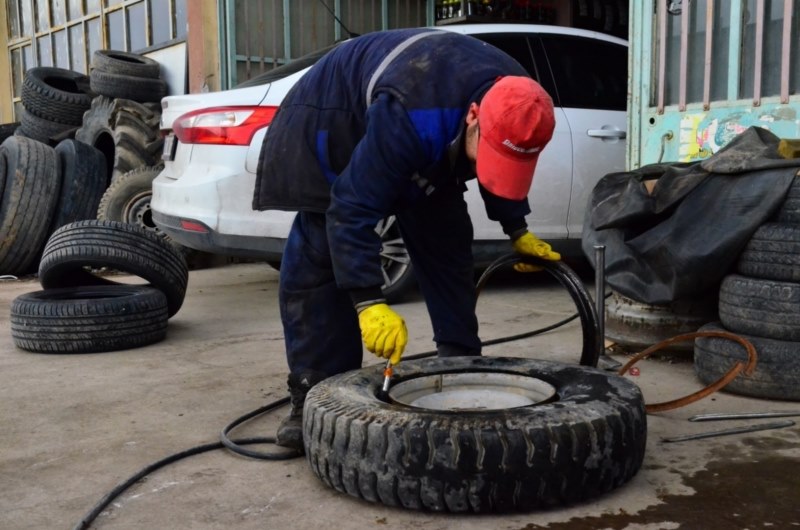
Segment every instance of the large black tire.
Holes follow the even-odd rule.
[[[13,135],[20,126],[20,122],[14,122],[0,125],[0,144],[7,138]]]
[[[800,224],[772,223],[765,223],[759,227],[748,242],[737,263],[737,271],[743,275],[758,278],[794,282],[800,282]]]
[[[749,376],[741,373],[724,387],[725,391],[742,395],[771,399],[800,401],[800,343],[783,341],[740,334],[740,336],[751,342],[757,351],[757,360],[755,372]],[[716,381],[732,368],[737,361],[747,363],[748,355],[742,346],[732,341],[714,337],[697,337],[694,344],[694,366],[696,374],[703,383],[708,384]],[[729,331],[718,323],[712,323],[701,327],[698,331]]]
[[[794,180],[786,195],[785,199],[773,217],[774,221],[779,223],[800,224],[800,175],[794,179]]]
[[[606,300],[605,336],[627,351],[640,351],[674,336],[695,331],[704,324],[718,319],[717,310],[717,296],[711,296],[702,300],[681,300],[663,305],[656,305],[641,303],[615,292]],[[666,350],[673,352],[691,352],[691,343],[681,342],[669,346]]]
[[[164,292],[168,301],[170,317],[177,313],[183,302],[188,281],[188,270],[185,259],[179,251],[158,235],[133,225],[112,221],[89,220],[68,224],[55,231],[46,244],[39,266],[39,279],[44,289],[67,287],[118,284],[114,281],[94,275],[88,268],[100,268],[104,267],[138,276]]]
[[[157,289],[141,286],[108,285],[104,286],[51,289],[23,294],[14,299],[11,306],[10,320],[12,337],[16,346],[27,351],[46,353],[89,353],[115,351],[143,346],[165,339],[167,327],[167,301],[165,295]]]
[[[48,236],[48,231],[54,216],[59,196],[60,181],[57,156],[54,149],[38,141],[20,136],[11,136],[5,140],[0,148],[0,156],[4,161],[5,172],[2,199],[0,203],[0,274],[11,274],[20,275],[35,271],[37,260]]]
[[[106,167],[105,158],[100,151],[91,146],[73,139],[69,139],[61,142],[56,146],[55,150],[59,157],[61,170],[61,192],[54,219],[48,232],[48,236],[61,226],[77,221],[95,218],[98,206],[107,184]]]
[[[155,233],[162,237],[169,239],[158,227],[153,221],[150,205],[152,194],[152,182],[163,169],[163,165],[155,167],[142,167],[123,174],[108,187],[103,194],[96,212],[97,219],[104,220],[118,221],[135,225]]]
[[[91,107],[91,101],[94,96],[91,92],[89,77],[81,73],[56,67],[35,67],[28,70],[24,77],[21,98],[23,105],[28,112],[51,121],[78,127],[82,122],[83,114]]]
[[[19,130],[22,136],[33,139],[53,147],[66,137],[74,135],[78,128],[78,125],[74,125],[61,123],[42,118],[30,113],[27,109],[23,108],[21,112]]]
[[[92,102],[91,108],[84,116],[83,126],[76,132],[75,138],[96,148],[104,154],[107,162],[107,173],[112,181],[124,173],[143,166],[154,166],[161,163],[161,153],[163,142],[159,132],[160,111],[156,105],[147,105],[124,99],[113,99],[98,95]]]
[[[156,79],[160,77],[160,64],[156,61],[148,57],[142,55],[124,51],[103,49],[94,51],[92,58],[92,69],[114,74]]]
[[[646,416],[641,393],[636,384],[593,368],[527,359],[476,357],[457,357],[404,362],[395,367],[394,386],[422,376],[465,373],[501,373],[541,379],[554,386],[558,393],[555,402],[497,410],[440,411],[385,402],[377,397],[383,378],[381,365],[336,375],[314,386],[307,395],[303,416],[303,432],[306,455],[313,472],[328,485],[344,493],[373,502],[408,508],[454,512],[496,512],[521,511],[581,501],[614,489],[633,477],[643,462],[646,438]]]
[[[167,86],[164,80],[105,72],[95,69],[90,72],[90,85],[93,92],[107,97],[127,99],[139,102],[160,102],[163,97],[167,95]]]
[[[720,320],[725,327],[735,333],[742,333],[761,337],[793,342],[800,341],[800,283],[784,282],[754,278],[737,275],[728,275],[723,280],[720,288],[719,311]]]

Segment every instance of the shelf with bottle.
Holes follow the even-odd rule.
[[[541,24],[555,24],[558,12],[555,0],[436,0],[435,7],[435,16],[436,24],[450,24],[468,22],[519,22]]]

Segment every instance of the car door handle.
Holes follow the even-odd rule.
[[[592,137],[605,138],[611,138],[626,139],[626,131],[606,129],[591,129],[587,131],[587,135]]]

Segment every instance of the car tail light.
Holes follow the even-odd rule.
[[[180,224],[182,229],[187,231],[205,233],[209,233],[210,230],[205,224],[198,221],[184,219],[180,219]]]
[[[242,107],[230,106],[203,109],[194,111],[184,114],[177,118],[173,124],[173,131],[181,143],[189,144],[249,145],[256,131],[269,125],[278,109],[274,106],[252,106]]]

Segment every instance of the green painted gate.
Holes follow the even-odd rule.
[[[693,161],[710,156],[737,134],[752,125],[763,126],[783,138],[800,138],[800,0],[631,0],[630,69],[628,169],[656,162]]]

